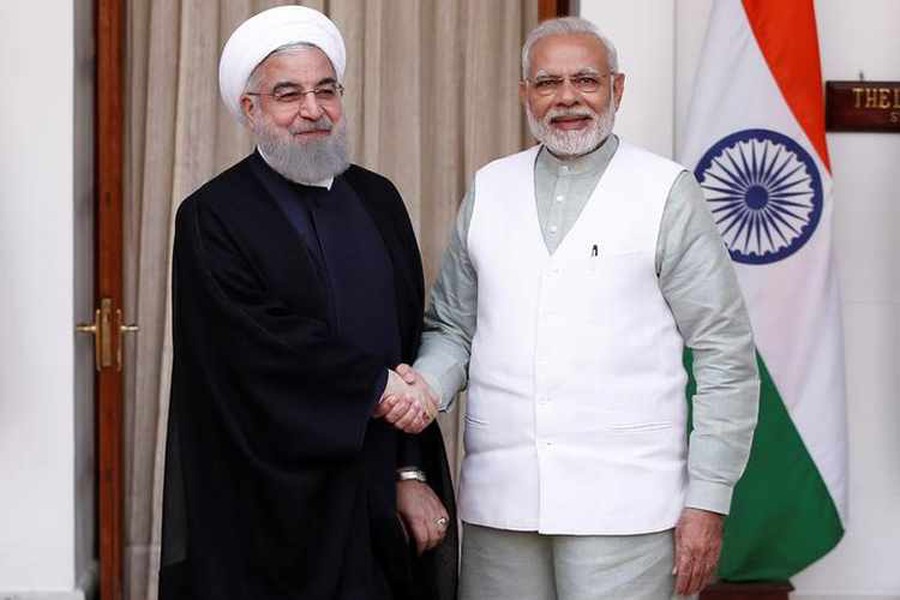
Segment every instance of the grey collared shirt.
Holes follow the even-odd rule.
[[[733,269],[699,185],[687,170],[674,181],[663,212],[656,251],[656,267],[660,290],[669,307],[686,346],[693,351],[693,373],[698,387],[693,399],[693,430],[689,440],[687,506],[727,514],[733,488],[746,464],[757,416],[759,381],[749,320]],[[415,367],[441,396],[444,411],[458,392],[466,385],[471,345],[477,324],[477,274],[468,256],[467,238],[475,200],[474,182],[462,203],[425,316],[425,331]],[[546,247],[552,254],[573,226],[619,146],[618,138],[611,136],[596,150],[586,155],[562,161],[542,147],[535,165],[536,208]]]

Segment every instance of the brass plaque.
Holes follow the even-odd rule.
[[[826,86],[826,130],[831,131],[888,132],[900,132],[900,82],[850,81],[827,81]]]

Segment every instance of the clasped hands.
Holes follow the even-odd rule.
[[[409,365],[401,364],[394,370],[389,371],[388,381],[380,401],[373,411],[374,418],[381,418],[396,428],[407,433],[418,434],[437,417],[439,399],[422,377],[417,374]]]

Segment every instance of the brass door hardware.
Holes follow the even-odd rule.
[[[93,323],[87,324],[83,323],[77,324],[75,328],[77,332],[92,334],[94,339],[95,359],[96,371],[113,366],[113,336],[116,332],[118,336],[115,351],[115,364],[117,371],[121,371],[122,365],[122,338],[125,333],[138,332],[139,326],[131,324],[127,325],[122,323],[123,319],[121,309],[115,309],[115,323],[113,324],[112,298],[101,298],[100,307],[95,310]]]
[[[122,371],[122,356],[123,338],[125,333],[136,333],[139,329],[138,325],[134,324],[123,324],[123,315],[121,309],[116,309],[116,326],[118,333],[119,339],[118,339],[116,360],[117,364],[117,371]]]

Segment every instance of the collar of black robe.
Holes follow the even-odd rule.
[[[262,183],[269,195],[274,199],[286,216],[297,233],[305,243],[306,248],[314,262],[320,276],[324,274],[324,259],[310,211],[312,207],[322,200],[329,190],[322,187],[299,184],[289,180],[274,170],[256,149],[250,158],[250,166],[258,180]]]
[[[349,169],[335,178],[344,178],[355,192],[372,218],[384,242],[394,268],[398,316],[402,334],[403,360],[410,363],[415,357],[421,331],[424,302],[424,285],[420,255],[414,233],[402,199],[392,184],[384,177],[352,164]],[[300,185],[286,179],[269,166],[255,150],[245,161],[255,178],[277,207],[279,197],[291,197],[296,193],[291,186]],[[319,268],[319,261],[305,242],[303,246],[310,263],[315,266],[322,285],[327,285],[327,278]],[[327,194],[323,187],[318,192]]]

